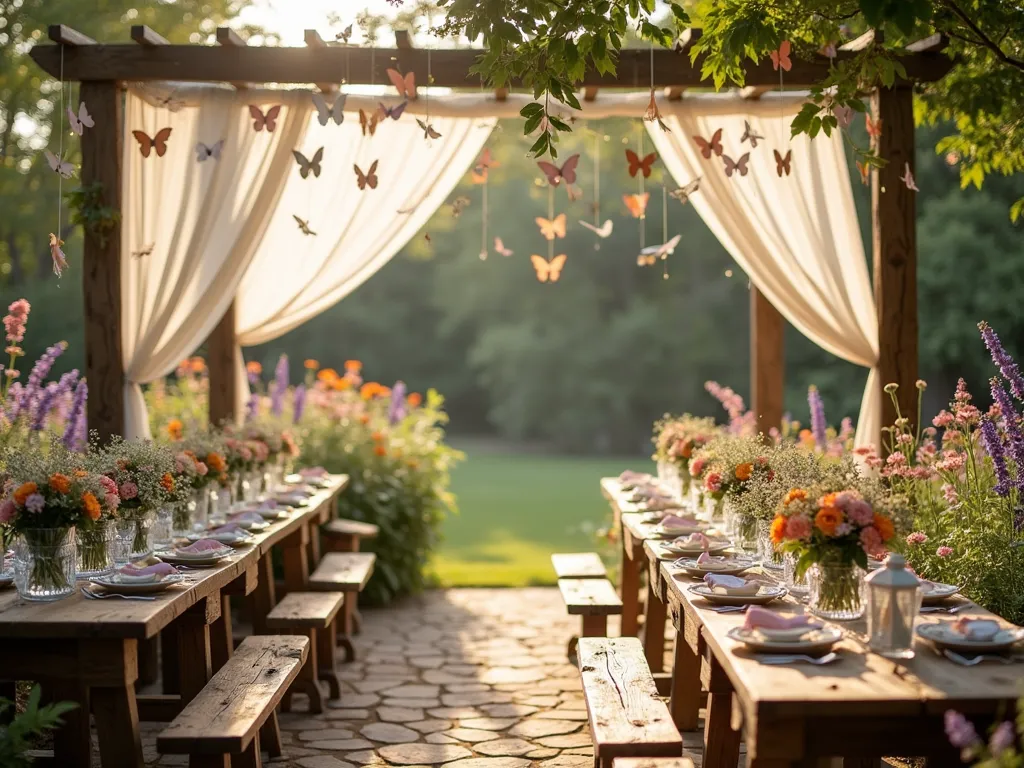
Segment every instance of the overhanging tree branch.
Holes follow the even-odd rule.
[[[945,4],[979,39],[978,44],[990,50],[1003,62],[1008,65],[1024,71],[1024,61],[1011,57],[1004,52],[997,43],[987,36],[980,28],[957,4],[954,0],[946,0]]]

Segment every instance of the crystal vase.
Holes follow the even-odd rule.
[[[113,520],[108,519],[91,525],[78,528],[76,533],[77,545],[77,579],[85,579],[106,574],[113,570],[115,561],[116,525]]]
[[[174,538],[183,538],[192,532],[197,507],[197,503],[194,496],[192,499],[180,502],[172,507],[171,520],[171,536]]]
[[[210,514],[211,499],[212,495],[209,488],[206,487],[196,490],[193,500],[194,508],[192,512],[192,522],[193,530],[204,530],[207,526]]]
[[[144,512],[136,511],[129,516],[121,519],[117,523],[117,534],[116,561],[119,566],[137,559],[146,557],[153,552],[150,539],[151,529],[156,517],[155,513],[151,511]]]
[[[790,593],[797,597],[802,597],[808,594],[807,580],[807,576],[806,572],[798,581],[796,577],[796,570],[797,558],[791,553],[786,552],[783,556],[783,577],[784,583]]]
[[[758,520],[748,515],[736,513],[734,544],[751,554],[757,554],[759,550],[758,535]]]
[[[75,588],[77,551],[75,527],[70,528],[30,529],[24,530],[16,545],[15,553],[14,580],[17,591],[23,599],[31,601],[54,601],[71,594]]]
[[[833,620],[853,620],[861,617],[864,612],[864,571],[853,564],[816,564],[809,569],[807,575],[809,590],[809,608],[812,613],[822,618]]]
[[[758,554],[762,567],[774,570],[783,570],[783,557],[781,553],[776,551],[775,544],[772,542],[771,535],[772,518],[765,518],[757,520],[757,542]]]
[[[149,545],[152,549],[161,550],[168,548],[173,542],[172,531],[174,507],[166,506],[161,508],[157,511],[149,532]]]

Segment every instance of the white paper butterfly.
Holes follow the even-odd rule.
[[[319,93],[312,93],[312,99],[318,113],[318,120],[321,126],[326,126],[332,118],[337,125],[341,125],[344,119],[344,106],[347,98],[347,94],[339,94],[336,98],[332,106],[328,107],[327,103],[323,95]]]
[[[74,174],[75,167],[69,162],[65,162],[54,155],[47,149],[44,153],[49,165],[53,171],[57,173],[66,179],[71,178]]]
[[[195,148],[197,162],[204,162],[211,157],[216,160],[220,159],[222,149],[225,141],[222,139],[211,145],[207,145],[201,142],[197,143]]]
[[[598,237],[603,239],[609,237],[613,230],[613,222],[611,219],[608,219],[599,227],[580,219],[579,223],[586,228],[594,232]]]
[[[91,115],[90,115],[84,102],[81,102],[77,116],[71,106],[67,107],[67,113],[72,131],[77,135],[82,136],[85,127],[91,128],[94,127],[94,121]]]

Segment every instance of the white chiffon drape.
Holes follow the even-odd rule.
[[[150,433],[146,408],[140,385],[168,375],[182,359],[198,348],[224,314],[273,217],[288,173],[294,164],[289,150],[303,138],[312,106],[307,93],[275,93],[273,102],[283,104],[275,132],[254,131],[246,106],[254,100],[253,94],[224,90],[207,92],[199,102],[186,102],[175,112],[130,89],[126,98],[122,196],[121,265],[122,298],[121,315],[125,396],[125,437],[148,437]],[[131,132],[139,129],[151,137],[166,126],[172,129],[164,156],[143,158]],[[198,141],[210,145],[225,140],[220,160],[196,161],[195,147]],[[133,256],[153,246],[150,254]]]
[[[737,100],[735,112],[710,116],[685,100],[660,104],[669,133],[648,122],[648,132],[664,164],[679,185],[701,176],[700,190],[689,202],[755,285],[792,325],[821,347],[842,358],[870,369],[857,423],[856,445],[875,443],[880,435],[882,394],[878,379],[878,323],[841,135],[789,138],[789,121],[799,105],[780,101],[772,111],[763,102],[753,115]],[[748,176],[726,176],[721,157],[704,158],[692,136],[708,137],[722,127],[724,153],[735,160],[750,151]],[[772,149],[792,153],[791,175],[779,177]],[[741,141],[745,119],[763,139],[755,150]]]

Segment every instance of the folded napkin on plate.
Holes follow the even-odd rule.
[[[324,467],[320,466],[310,467],[300,469],[298,473],[302,476],[308,478],[317,478],[326,476],[328,473]]]
[[[633,482],[640,481],[645,481],[650,479],[651,475],[647,473],[638,472],[630,470],[625,470],[619,475],[618,480],[622,483],[633,481]]]
[[[672,543],[679,547],[688,547],[686,548],[700,547],[706,551],[710,548],[711,542],[709,538],[703,533],[697,531],[686,536],[675,539]]]
[[[212,530],[211,533],[218,534],[225,533],[244,532],[244,530],[238,522],[231,522],[218,527]]]
[[[670,528],[696,528],[699,524],[695,517],[689,515],[681,516],[682,515],[669,514],[662,518],[661,523],[663,527]]]
[[[984,641],[993,638],[1000,630],[1000,626],[997,621],[990,619],[980,619],[965,617],[956,620],[952,625],[953,631],[963,636],[972,640]]]
[[[680,509],[681,505],[679,501],[670,497],[656,496],[646,501],[645,506],[646,510],[654,511],[673,510]]]
[[[708,574],[704,576],[704,583],[714,592],[729,595],[757,595],[761,585],[736,576],[724,575]]]
[[[153,575],[169,575],[178,573],[178,571],[172,564],[162,563],[141,567],[136,566],[132,564],[128,564],[118,569],[117,573],[127,576],[135,577]]]
[[[755,629],[760,628],[772,630],[780,630],[804,628],[820,629],[823,625],[805,614],[801,614],[787,617],[758,606],[750,606],[747,610],[744,625],[745,629]]]
[[[263,521],[263,517],[254,511],[244,511],[235,514],[230,517],[229,520],[234,523],[244,522],[255,523],[259,523]]]
[[[707,568],[724,567],[728,565],[728,558],[723,556],[712,556],[706,551],[700,554],[696,561],[697,565]]]
[[[211,539],[202,539],[186,547],[179,548],[175,551],[192,554],[215,551],[225,549],[225,544]]]

